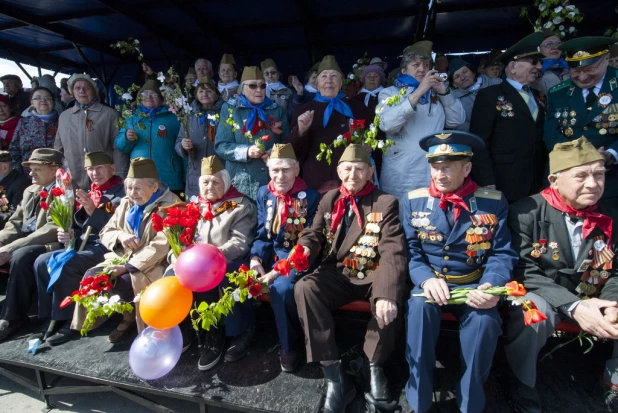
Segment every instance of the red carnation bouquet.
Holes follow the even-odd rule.
[[[72,226],[73,214],[73,209],[75,200],[75,196],[72,188],[70,171],[59,168],[56,172],[56,183],[55,187],[51,189],[51,193],[52,199],[50,203],[46,201],[50,195],[46,190],[42,190],[39,194],[42,200],[39,204],[41,208],[45,210],[47,214],[53,222],[65,232],[69,233]],[[67,249],[73,248],[75,241],[72,236],[66,245]]]
[[[152,215],[152,224],[155,231],[164,233],[176,258],[180,255],[185,248],[193,244],[195,238],[197,225],[201,217],[199,205],[195,203],[190,203],[170,207],[165,209],[160,208],[165,214],[165,218],[161,217],[157,212]]]
[[[127,264],[129,255],[112,259],[101,272],[92,276],[85,277],[80,283],[79,290],[74,291],[60,303],[60,308],[65,308],[74,302],[84,307],[87,312],[86,318],[80,331],[81,335],[85,336],[92,327],[97,319],[104,316],[110,316],[115,313],[121,313],[133,311],[133,307],[131,303],[123,303],[118,295],[110,297],[108,293],[113,287],[113,282],[110,278],[111,272],[108,268],[110,266]]]
[[[277,262],[274,267],[274,270],[278,272],[284,276],[289,276],[291,270],[294,269],[298,272],[303,272],[309,269],[310,264],[309,262],[309,258],[304,252],[304,247],[297,244],[291,251],[287,259],[282,259]]]
[[[232,310],[236,302],[242,303],[249,299],[259,297],[268,286],[264,283],[259,281],[256,276],[255,271],[251,270],[244,264],[240,266],[238,271],[226,274],[231,284],[237,287],[228,287],[223,290],[223,294],[220,300],[215,303],[202,302],[193,309],[190,313],[194,329],[199,330],[200,327],[205,330],[209,330],[211,326],[217,326],[221,318],[229,314]]]
[[[529,326],[547,319],[547,318],[537,307],[535,303],[530,300],[524,300],[523,297],[527,294],[524,286],[512,280],[503,287],[491,287],[481,292],[497,296],[500,295],[507,296],[507,300],[516,305],[521,305],[524,315],[524,322],[526,326]],[[460,288],[455,289],[450,292],[451,297],[447,300],[448,304],[465,304],[468,299],[467,294],[472,291],[480,291],[475,288]],[[424,293],[420,294],[414,294],[414,296],[427,297]],[[430,300],[427,302],[434,302]]]

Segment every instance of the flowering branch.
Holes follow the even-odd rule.
[[[535,0],[534,5],[537,9],[539,14],[533,25],[535,31],[540,31],[544,29],[550,30],[556,32],[561,38],[565,37],[567,33],[572,34],[576,33],[575,23],[579,23],[584,19],[580,13],[578,8],[574,5],[569,4],[570,0]],[[528,9],[524,7],[520,13],[520,17],[528,17],[529,13]]]
[[[132,55],[136,55],[139,62],[143,62],[143,55],[139,49],[140,44],[139,40],[130,37],[125,41],[119,41],[109,46],[113,49],[117,49],[122,54]]]

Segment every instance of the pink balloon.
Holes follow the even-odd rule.
[[[226,259],[222,252],[217,248],[208,244],[196,244],[191,246],[179,255],[176,264],[176,276],[181,285],[190,290],[196,292],[202,292],[210,290],[218,286],[225,276],[226,270]]]

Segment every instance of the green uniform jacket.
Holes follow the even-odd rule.
[[[584,136],[597,148],[612,149],[618,151],[618,70],[609,67],[606,74],[599,94],[590,111],[587,110],[582,91],[571,79],[564,81],[550,90],[548,98],[548,109],[544,127],[544,140],[549,150],[552,150],[555,144],[569,141]],[[610,198],[618,196],[618,165],[611,166],[606,175],[605,191],[603,198]],[[608,104],[600,103],[609,98],[612,102]]]

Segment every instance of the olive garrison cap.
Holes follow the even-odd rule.
[[[339,72],[343,75],[343,73],[338,64],[334,56],[330,55],[326,55],[323,59],[319,64],[317,71],[319,75],[323,70],[335,70]]]
[[[140,157],[132,159],[130,165],[128,173],[126,178],[146,178],[159,179],[159,176],[155,164],[153,160],[146,158],[142,158]]]
[[[605,159],[594,146],[584,137],[572,141],[561,143],[557,143],[549,155],[549,172],[552,174],[586,164],[598,161],[602,161]]]
[[[106,152],[102,151],[97,151],[93,152],[90,152],[85,155],[84,166],[85,168],[90,167],[101,165],[107,165],[114,164],[113,160]]]
[[[542,32],[535,32],[525,37],[509,48],[495,60],[500,60],[506,63],[524,58],[539,58],[543,57],[540,51],[540,44],[544,41],[545,37]]]
[[[246,66],[243,71],[241,79],[241,83],[246,81],[257,80],[264,80],[262,72],[260,68],[256,66]]]
[[[224,165],[222,163],[217,156],[212,156],[203,158],[201,164],[201,175],[213,175],[225,169]]]
[[[365,147],[361,145],[355,144],[349,144],[343,153],[338,163],[347,162],[363,162],[371,165],[370,157],[369,153]]]
[[[268,68],[272,67],[277,68],[277,66],[273,59],[269,58],[266,59],[260,63],[261,70],[264,71]]]
[[[294,150],[291,144],[274,144],[270,154],[270,159],[288,159],[297,160]]]

